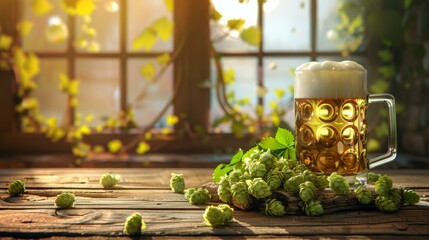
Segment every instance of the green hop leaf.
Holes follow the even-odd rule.
[[[285,206],[279,201],[275,199],[270,199],[265,202],[265,214],[269,216],[281,216],[285,215],[286,211],[285,210]]]
[[[115,187],[118,182],[118,181],[120,177],[119,175],[112,175],[108,173],[106,173],[102,175],[100,179],[100,184],[105,188],[110,188]]]
[[[56,207],[64,209],[71,208],[74,206],[75,200],[75,196],[73,193],[69,193],[65,192],[66,193],[62,193],[56,196],[55,203]]]
[[[271,195],[271,192],[269,187],[267,183],[261,178],[255,178],[252,180],[247,180],[246,182],[248,186],[248,191],[251,195],[257,199],[265,198]]]
[[[156,32],[151,28],[147,28],[145,29],[144,29],[142,33],[141,33],[133,40],[132,49],[134,50],[138,50],[142,48],[147,51],[151,50],[155,44],[156,42]]]
[[[404,200],[405,204],[410,205],[412,205],[419,202],[420,200],[420,198],[418,194],[413,190],[409,189],[405,189],[403,193]]]
[[[241,161],[243,154],[243,150],[240,149],[232,158],[229,164],[219,164],[216,168],[213,173],[213,180],[215,183],[219,183],[220,179],[220,177],[225,175],[231,171],[233,170],[234,165]]]
[[[8,192],[10,196],[18,196],[22,194],[26,191],[25,187],[25,183],[24,182],[20,180],[16,180],[11,183],[8,188]]]
[[[223,211],[220,209],[214,206],[207,206],[206,208],[203,216],[205,225],[213,227],[218,227],[224,225],[225,221],[224,222],[225,218]]]
[[[126,218],[126,220],[124,224],[124,228],[123,233],[129,235],[140,235],[141,231],[141,230],[146,228],[146,225],[140,214],[136,213],[134,213]]]
[[[263,138],[259,144],[259,146],[265,149],[268,149],[273,151],[276,150],[285,149],[286,147],[286,146],[280,143],[275,139],[271,137],[265,137],[267,138]]]
[[[375,186],[375,192],[379,195],[384,196],[390,193],[391,190],[393,185],[392,180],[386,175],[382,175],[384,176],[380,176],[378,180],[376,181]]]
[[[185,187],[185,183],[184,179],[183,174],[179,174],[171,173],[170,186],[170,187],[173,192],[180,193],[184,193]]]
[[[348,193],[349,189],[349,183],[343,176],[339,175],[335,172],[333,172],[328,178],[329,183],[329,187],[333,190],[338,194],[340,194],[344,195]]]
[[[358,188],[354,189],[354,192],[358,201],[362,204],[366,204],[365,205],[369,204],[372,200],[372,194],[370,190],[367,187],[363,186],[359,186]]]
[[[316,192],[316,188],[313,183],[309,181],[305,181],[299,185],[299,195],[301,199],[305,202],[307,202],[311,200],[315,197]]]
[[[324,213],[324,209],[320,201],[314,199],[307,202],[304,202],[302,209],[302,210],[306,215],[311,216],[318,216]]]

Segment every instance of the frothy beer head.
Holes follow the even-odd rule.
[[[322,62],[311,62],[303,64],[296,69],[295,86],[295,98],[365,98],[367,94],[366,71],[364,67],[356,62],[350,61],[334,62],[336,61],[326,61]]]

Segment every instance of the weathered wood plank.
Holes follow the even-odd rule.
[[[48,233],[54,235],[68,235],[72,236],[81,235],[122,236],[123,223],[126,217],[134,212],[140,212],[147,224],[147,228],[142,234],[151,235],[251,235],[314,235],[351,234],[374,235],[382,234],[405,235],[429,235],[429,215],[424,211],[403,209],[397,213],[387,215],[375,212],[342,212],[332,216],[313,217],[299,216],[290,216],[279,218],[268,217],[256,212],[235,211],[235,219],[226,226],[222,228],[213,229],[203,225],[203,209],[196,211],[170,211],[102,210],[84,209],[54,210],[3,210],[0,216],[0,231],[3,236],[7,235],[12,236],[19,233]]]

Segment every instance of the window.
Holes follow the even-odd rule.
[[[185,3],[179,0],[172,13],[166,4],[174,1],[144,0],[99,0],[90,18],[66,14],[61,4],[80,2],[74,1],[23,0],[7,4],[15,14],[14,20],[0,22],[4,24],[24,19],[33,22],[33,28],[29,36],[17,40],[25,51],[33,51],[40,59],[40,73],[37,78],[37,87],[30,96],[39,99],[41,114],[46,117],[53,116],[57,118],[59,126],[71,126],[92,117],[93,135],[85,137],[91,144],[90,148],[101,145],[107,148],[109,140],[118,138],[125,142],[136,142],[133,138],[154,120],[159,134],[179,120],[174,135],[160,135],[155,139],[144,138],[150,143],[152,152],[185,152],[230,151],[249,142],[247,138],[233,138],[231,132],[240,137],[253,133],[263,126],[268,128],[280,125],[293,128],[292,90],[293,82],[293,69],[306,61],[341,58],[341,53],[335,44],[326,40],[325,32],[338,23],[334,13],[339,0],[324,1],[312,0],[295,0],[291,1],[269,0],[264,4],[260,1],[232,1],[225,5],[225,1],[213,0],[213,5],[224,16],[218,21],[208,22],[209,12],[209,1],[194,0]],[[134,41],[145,28],[164,16],[174,23],[174,33],[167,41],[157,38],[149,51],[141,47],[133,48]],[[127,131],[118,131],[114,128],[97,133],[94,128],[112,117],[119,121],[120,112],[126,112],[131,109],[135,111],[137,130],[133,127]],[[64,73],[71,79],[80,79],[77,108],[70,108],[70,98],[58,90],[59,73]],[[34,150],[43,147],[24,145],[18,141],[35,138],[5,130],[6,135],[15,140],[6,144],[13,150],[28,148]],[[49,13],[38,17],[32,9],[35,2],[53,4]],[[68,36],[61,42],[61,34],[55,31],[46,33],[46,28],[60,23],[68,27]],[[227,19],[245,19],[241,31],[230,31],[225,26]],[[224,79],[229,77],[232,84],[225,83],[224,97],[219,95],[215,85],[220,73]],[[260,31],[261,35],[259,41],[248,44],[239,37],[243,29],[251,29],[247,33],[251,38]],[[242,113],[241,122],[225,117],[225,106]],[[210,37],[213,42],[214,50],[211,54],[221,60],[209,62]],[[174,64],[160,63],[159,58],[169,56]],[[168,102],[172,103],[160,119],[156,120]],[[17,122],[16,118],[10,117],[6,125]],[[155,83],[151,81],[157,73],[161,76]],[[156,147],[161,142],[173,142],[162,147]],[[280,113],[275,109],[285,109]]]

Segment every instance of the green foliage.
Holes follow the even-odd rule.
[[[245,21],[246,23],[245,19],[230,19],[229,21],[228,19],[227,26],[232,30],[240,30],[244,27]]]
[[[225,175],[231,171],[233,170],[235,164],[236,164],[240,161],[241,161],[243,154],[243,150],[240,149],[232,158],[229,164],[219,164],[215,169],[213,173],[213,181],[217,183],[220,181],[220,177]]]
[[[240,34],[240,38],[245,42],[250,45],[255,46],[259,46],[261,39],[261,32],[259,28],[255,26],[252,26],[245,29],[244,28]]]

